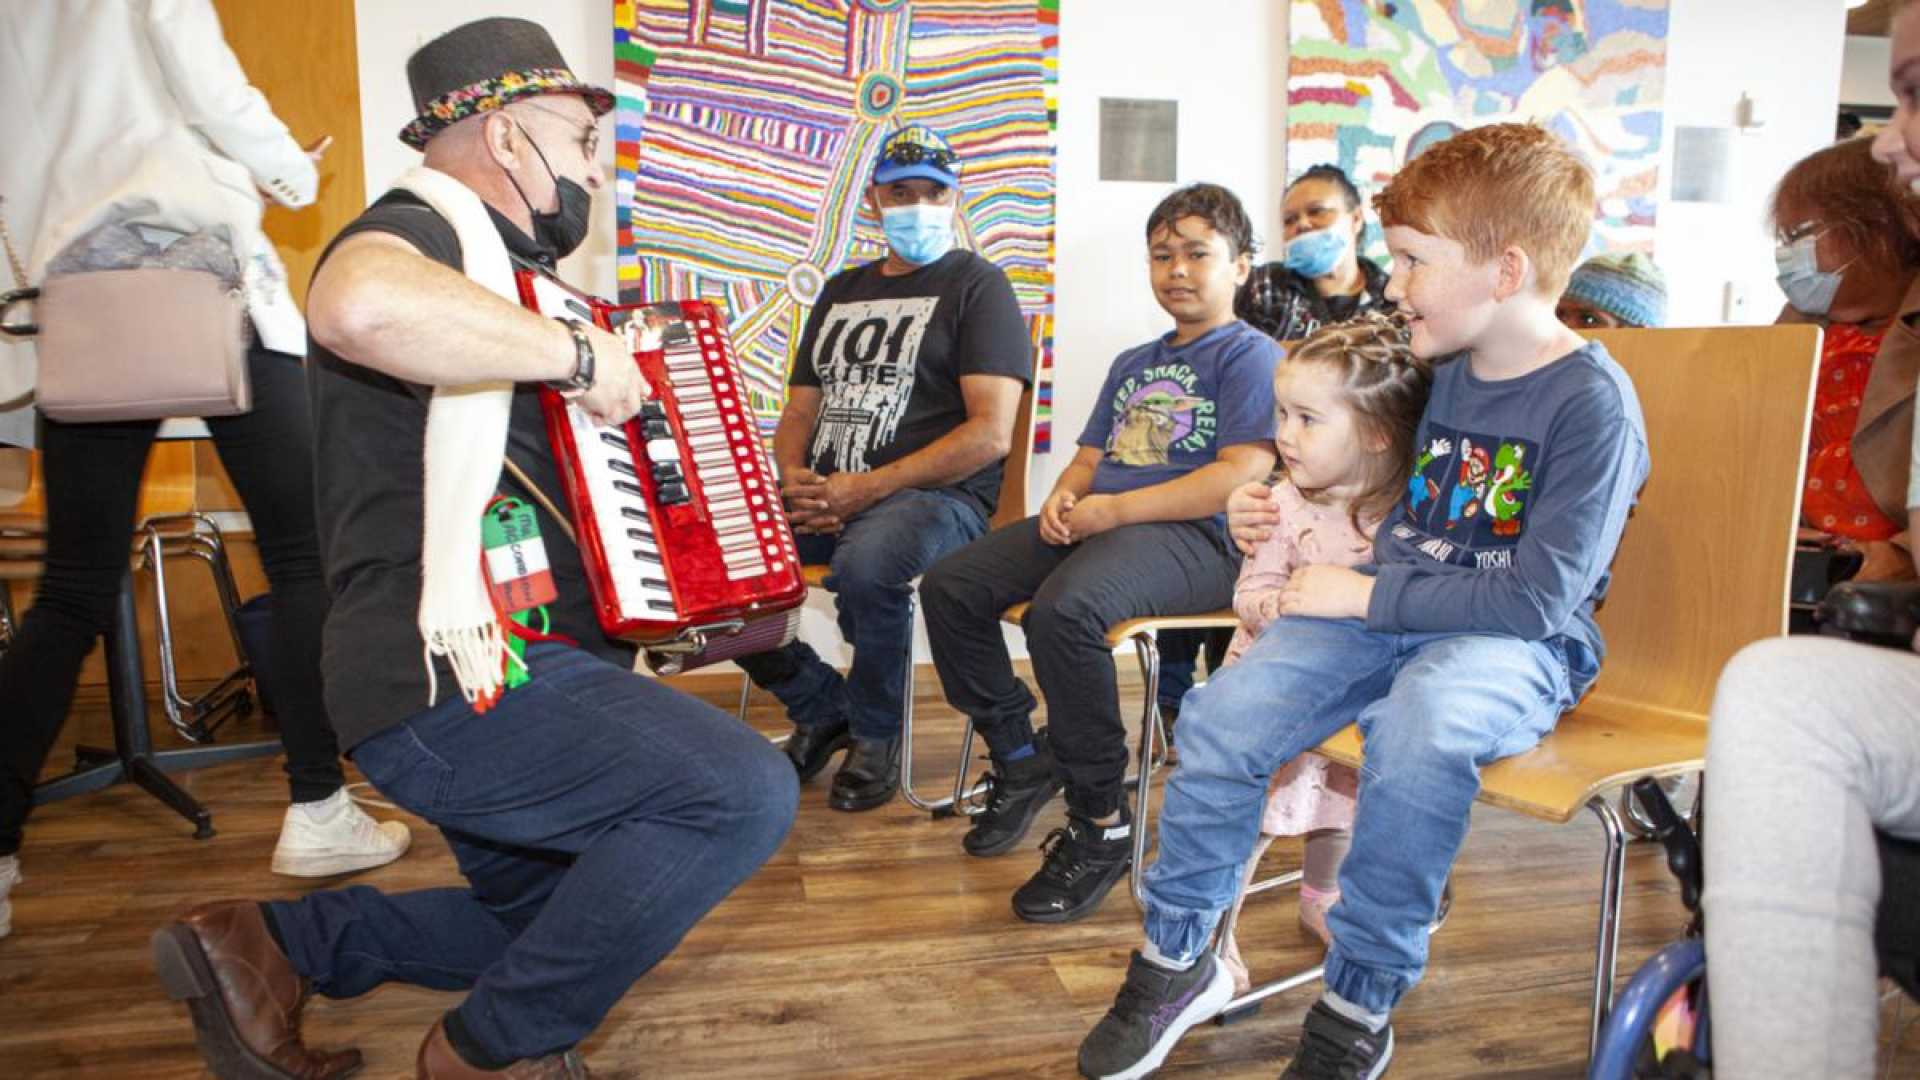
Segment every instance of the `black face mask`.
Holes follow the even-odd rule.
[[[591,193],[570,179],[559,178],[538,146],[522,126],[521,131],[555,183],[559,206],[555,212],[537,211],[509,171],[508,178],[527,206],[532,221],[532,237],[537,244],[550,252],[555,260],[568,256],[583,243],[590,230]]]

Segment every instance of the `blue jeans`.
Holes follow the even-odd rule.
[[[641,975],[667,955],[693,925],[773,854],[793,821],[798,793],[793,767],[766,740],[715,708],[570,647],[541,643],[528,652],[533,679],[476,715],[457,694],[356,746],[351,756],[381,794],[442,829],[467,885],[392,894],[361,885],[268,905],[292,964],[323,996],[351,998],[389,980],[469,993],[458,1009],[463,1025],[489,1054],[504,1060],[535,1057],[575,1045],[587,1036]]]
[[[1427,958],[1427,928],[1465,833],[1483,765],[1533,748],[1590,684],[1598,668],[1584,648],[1558,638],[1535,642],[1497,635],[1377,633],[1355,620],[1281,618],[1272,623],[1245,655],[1186,696],[1175,736],[1180,762],[1168,781],[1159,827],[1159,857],[1145,876],[1147,936],[1166,957],[1189,959],[1205,948],[1220,915],[1231,903],[1254,845],[1269,778],[1275,769],[1357,720],[1366,749],[1351,849],[1340,870],[1341,898],[1327,918],[1335,941],[1326,961],[1326,985],[1341,997],[1373,1011],[1386,1011],[1420,979]]]
[[[979,537],[986,529],[986,521],[972,503],[943,490],[902,489],[852,518],[838,535],[804,535],[796,538],[803,563],[830,565],[825,587],[834,593],[839,629],[854,653],[849,672],[844,678],[803,642],[736,661],[756,684],[778,697],[798,727],[814,727],[847,715],[854,737],[891,740],[900,733],[911,637],[913,581],[940,558]]]

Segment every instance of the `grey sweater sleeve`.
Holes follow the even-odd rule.
[[[1386,632],[1490,632],[1536,641],[1562,633],[1575,615],[1588,607],[1604,581],[1636,495],[1647,474],[1649,459],[1644,436],[1615,389],[1603,384],[1565,400],[1549,428],[1542,465],[1534,473],[1546,482],[1533,493],[1526,526],[1508,567],[1478,569],[1431,561],[1395,562],[1379,566],[1367,613],[1368,628]]]

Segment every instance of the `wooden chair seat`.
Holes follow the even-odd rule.
[[[1183,615],[1147,616],[1127,620],[1110,627],[1107,633],[1107,644],[1116,650],[1141,637],[1163,631],[1186,630],[1232,629],[1238,627],[1239,619],[1230,608],[1213,612]],[[1002,613],[1002,621],[1012,625],[1024,627],[1024,619],[1031,606],[1030,602],[1022,602],[1011,606]]]
[[[817,589],[824,588],[824,582],[830,571],[830,567],[825,564],[809,564],[801,566],[801,574],[804,582],[809,589]]]
[[[1704,718],[1666,714],[1655,710],[1618,707],[1606,711],[1582,708],[1561,718],[1554,732],[1532,750],[1488,765],[1482,772],[1481,802],[1558,824],[1567,823],[1601,793],[1616,789],[1640,778],[1682,775],[1703,769],[1707,730]],[[1341,764],[1358,767],[1363,759],[1362,742],[1357,725],[1350,725],[1321,744],[1317,752]]]

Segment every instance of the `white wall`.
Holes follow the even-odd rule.
[[[1880,105],[1892,108],[1896,103],[1889,85],[1890,38],[1849,35],[1845,37],[1843,69],[1839,97],[1840,103],[1860,105]]]
[[[420,154],[398,140],[397,134],[415,115],[404,67],[412,51],[448,30],[469,21],[498,15],[529,19],[545,26],[575,73],[592,84],[611,87],[613,67],[611,6],[603,0],[565,0],[545,4],[522,0],[356,0],[356,19],[366,190],[370,200],[387,190],[404,170],[420,162]],[[596,201],[594,229],[579,251],[562,263],[563,275],[573,283],[610,297],[616,290],[615,260],[617,249],[612,191],[612,118],[603,122],[602,153],[609,183]]]
[[[1660,174],[1661,200],[1656,232],[1656,257],[1669,283],[1669,320],[1674,325],[1720,324],[1727,285],[1734,282],[1746,295],[1744,310],[1733,321],[1757,324],[1772,322],[1785,300],[1774,281],[1773,238],[1765,215],[1771,191],[1788,168],[1801,158],[1832,141],[1841,77],[1845,16],[1844,0],[1672,0],[1666,88],[1667,160]],[[1672,133],[1675,126],[1733,127],[1743,91],[1759,100],[1766,125],[1737,137],[1729,201],[1724,205],[1667,202],[1672,180]]]
[[[1178,101],[1177,185],[1207,180],[1227,185],[1241,197],[1263,238],[1278,235],[1277,184],[1285,166],[1273,148],[1284,141],[1283,102],[1270,82],[1277,63],[1284,87],[1285,7],[1274,0],[1208,0],[1207,18],[1190,18],[1173,11],[1161,0],[1065,0],[1061,14],[1055,282],[1056,301],[1053,453],[1036,461],[1030,502],[1036,507],[1069,459],[1109,364],[1117,353],[1172,328],[1148,285],[1143,228],[1152,208],[1176,185],[1098,180],[1099,101],[1103,97],[1167,99]]]
[[[1171,186],[1098,180],[1098,118],[1100,97],[1159,98],[1180,102],[1177,182],[1212,180],[1231,186],[1246,202],[1263,239],[1278,236],[1277,201],[1286,174],[1284,103],[1288,41],[1284,0],[1207,0],[1207,19],[1189,18],[1159,0],[1065,0],[1060,48],[1054,453],[1036,460],[1030,501],[1037,506],[1068,458],[1114,354],[1168,327],[1148,288],[1141,230],[1148,212]],[[1762,97],[1767,124],[1741,137],[1729,205],[1662,204],[1655,255],[1669,276],[1673,322],[1692,326],[1720,322],[1726,283],[1738,281],[1748,296],[1744,322],[1770,322],[1783,299],[1773,282],[1772,241],[1764,216],[1768,194],[1786,167],[1829,141],[1842,78],[1845,0],[1672,0],[1666,99],[1669,162],[1661,169],[1662,200],[1671,184],[1672,126],[1732,126],[1743,90]],[[412,114],[403,66],[410,51],[459,22],[490,15],[517,15],[544,23],[579,74],[604,85],[611,82],[611,30],[605,0],[417,0],[407,4],[359,0],[357,12],[368,191],[379,192],[418,157],[394,137]],[[593,237],[566,266],[569,277],[606,295],[614,290],[612,201],[601,199]],[[824,597],[814,598],[803,633],[823,645],[837,639]],[[1885,90],[1884,56],[1876,85]]]

